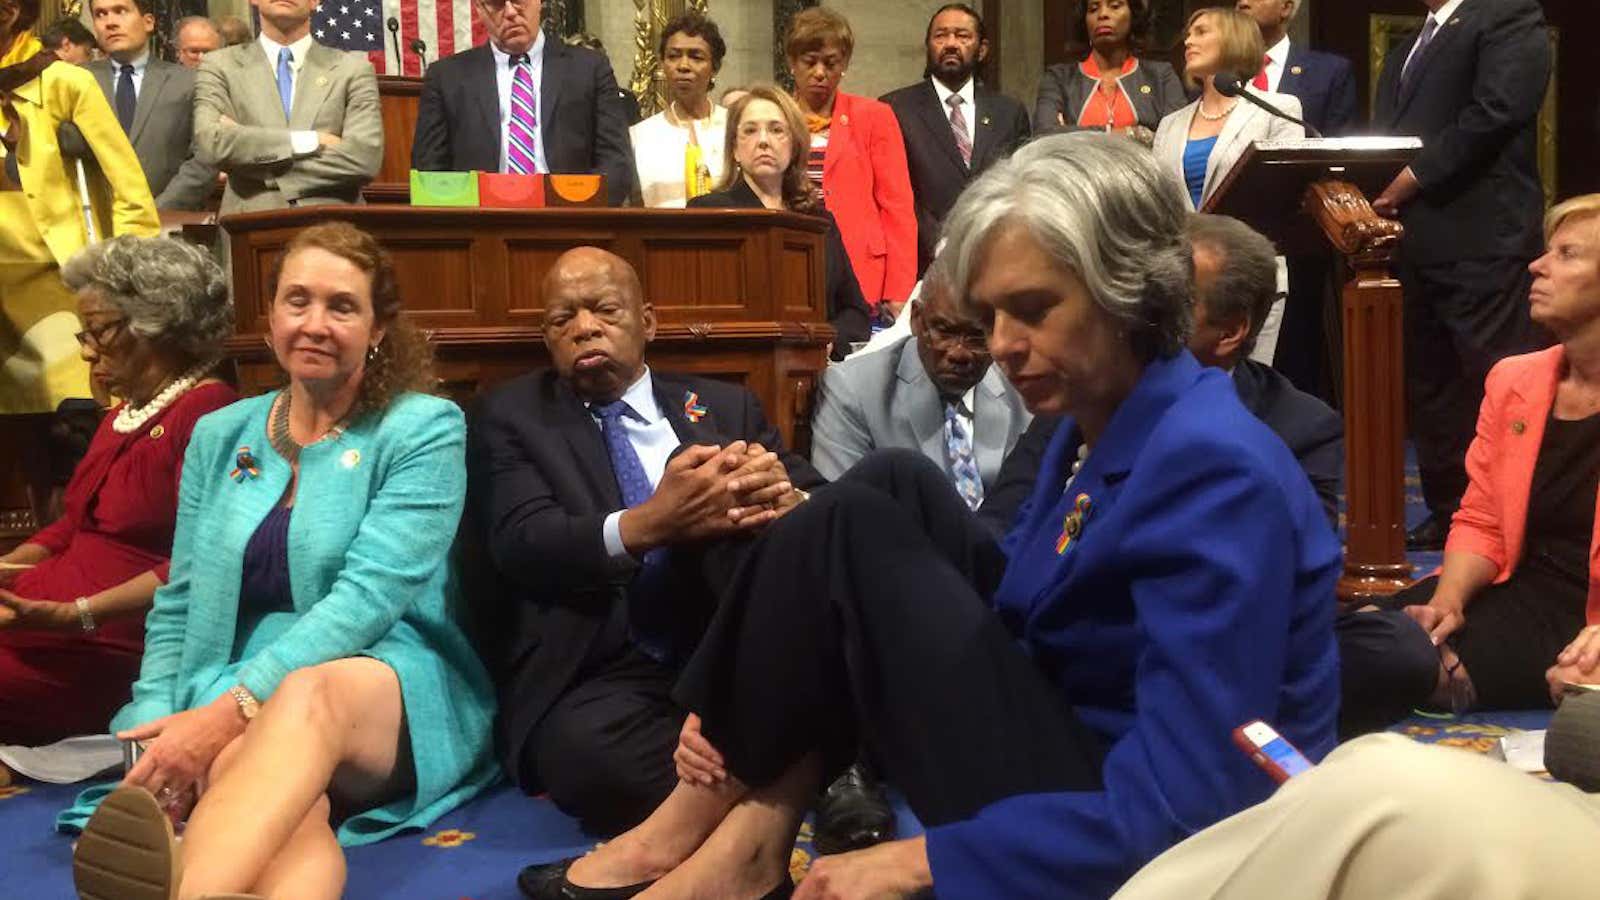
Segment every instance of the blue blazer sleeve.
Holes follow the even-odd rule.
[[[1107,897],[1140,866],[1187,835],[1268,796],[1271,784],[1231,743],[1231,729],[1253,718],[1274,719],[1279,703],[1294,603],[1261,603],[1261,598],[1296,594],[1297,529],[1281,488],[1267,472],[1250,470],[1231,452],[1191,441],[1141,468],[1140,478],[1126,482],[1117,504],[1131,504],[1130,528],[1119,543],[1118,570],[1136,574],[1129,588],[1148,642],[1137,661],[1135,723],[1111,748],[1103,764],[1103,791],[1015,796],[990,805],[972,819],[930,829],[926,841],[936,889],[940,899]]]
[[[286,675],[294,670],[360,654],[377,643],[411,607],[445,562],[457,531],[465,495],[464,416],[454,404],[434,398],[406,397],[399,401],[417,406],[417,413],[402,416],[392,409],[382,429],[395,444],[393,458],[370,503],[330,590],[278,638],[243,665],[239,681],[258,698],[266,700]]]

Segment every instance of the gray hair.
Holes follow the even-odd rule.
[[[1266,318],[1278,296],[1276,249],[1270,240],[1241,221],[1230,217],[1206,214],[1193,214],[1186,229],[1191,245],[1197,250],[1203,247],[1219,256],[1217,274],[1202,295],[1197,285],[1194,299],[1205,304],[1208,319],[1234,321],[1244,318],[1250,327],[1239,354],[1248,355],[1253,348]]]
[[[88,246],[66,262],[60,277],[73,293],[91,292],[119,309],[129,319],[128,329],[137,336],[198,362],[221,355],[223,342],[233,329],[235,315],[222,270],[206,252],[191,244],[174,238],[125,235]]]
[[[211,31],[217,38],[220,45],[225,43],[222,33],[211,19],[204,16],[192,15],[181,18],[174,24],[172,32],[174,43],[181,35],[184,29],[192,25],[202,25]]]
[[[1190,292],[1193,262],[1184,234],[1186,208],[1177,180],[1163,170],[1147,149],[1124,137],[1091,132],[1052,135],[1033,141],[991,168],[966,188],[946,221],[946,251],[960,302],[965,303],[985,245],[1006,225],[1023,227],[1052,258],[1082,278],[1094,303],[1124,330],[1135,356],[1145,362],[1180,352],[1191,327]]]

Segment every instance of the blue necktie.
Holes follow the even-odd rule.
[[[136,94],[133,80],[134,68],[131,64],[121,64],[114,97],[117,117],[126,134],[131,133],[136,107]]]
[[[639,570],[629,587],[628,620],[630,640],[647,655],[658,661],[666,661],[670,655],[671,616],[665,598],[666,548],[656,548],[644,553]],[[622,422],[624,417],[645,420],[622,399],[590,408],[600,421],[603,439],[607,449],[613,472],[624,506],[631,509],[647,501],[654,491],[637,452],[630,440]]]
[[[292,66],[293,56],[288,47],[282,47],[278,56],[277,78],[277,84],[286,123],[289,119],[292,105],[293,89]]]
[[[950,402],[945,405],[947,459],[957,490],[970,509],[976,510],[982,504],[984,493],[980,472],[974,457],[971,436],[963,425],[958,412],[958,403]]]
[[[1400,80],[1401,90],[1404,91],[1416,73],[1416,67],[1422,60],[1439,27],[1439,23],[1434,16],[1429,15],[1422,30],[1414,50],[1406,61],[1403,67]]]

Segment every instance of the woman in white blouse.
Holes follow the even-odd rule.
[[[727,110],[711,101],[709,92],[727,49],[717,25],[701,13],[688,12],[671,20],[664,29],[657,49],[670,100],[663,111],[631,127],[630,135],[643,204],[648,207],[683,208],[689,198],[710,192],[724,174],[724,138],[727,121]]]

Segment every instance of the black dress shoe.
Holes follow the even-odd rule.
[[[896,819],[881,784],[864,764],[858,762],[845,771],[827,790],[817,804],[813,844],[818,853],[824,855],[843,853],[866,848],[895,838]]]
[[[591,888],[574,885],[567,878],[568,871],[579,856],[552,863],[528,866],[518,874],[518,886],[522,893],[531,900],[627,900],[641,893],[652,885],[653,881],[623,887],[607,888]]]
[[[1436,513],[1431,515],[1415,528],[1407,533],[1406,542],[1407,550],[1415,552],[1443,551],[1448,535],[1451,516],[1443,516]]]

